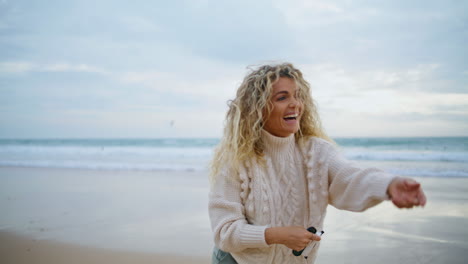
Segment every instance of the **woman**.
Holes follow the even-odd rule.
[[[321,231],[328,204],[350,211],[363,211],[389,198],[397,207],[424,206],[426,200],[420,184],[410,179],[399,178],[376,169],[362,169],[352,165],[342,158],[335,148],[333,142],[324,132],[314,103],[311,97],[309,84],[304,79],[301,72],[292,65],[287,63],[278,65],[265,65],[253,70],[247,75],[238,89],[236,98],[230,101],[223,138],[215,152],[211,170],[211,188],[209,204],[209,211],[216,247],[213,254],[213,263],[313,263],[319,246],[309,247],[302,257],[293,255],[292,250],[300,251],[312,242],[321,241],[319,236],[306,230],[312,226]]]

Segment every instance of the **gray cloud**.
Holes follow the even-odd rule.
[[[42,57],[66,58],[75,63],[79,57],[94,57],[102,61],[120,62],[118,58],[114,58],[117,53],[121,60],[134,64],[148,56],[156,64],[161,64],[161,59],[168,61],[177,51],[190,53],[216,60],[239,62],[245,63],[284,55],[289,51],[288,47],[293,39],[283,21],[281,14],[267,1],[221,3],[217,1],[201,1],[195,5],[184,1],[161,2],[156,4],[151,1],[139,1],[129,4],[118,4],[113,1],[76,1],[64,3],[60,1],[53,2],[43,5],[37,1],[27,2],[18,1],[11,4],[10,11],[5,15],[9,30],[2,30],[2,34],[7,37],[11,46],[24,47],[30,51],[40,49]],[[24,41],[26,37],[33,37],[34,41]],[[167,56],[167,50],[172,51]],[[2,54],[3,58],[10,57]]]
[[[454,103],[453,94],[464,96],[468,93],[467,54],[468,4],[464,2],[408,1],[375,2],[371,1],[290,1],[283,5],[278,1],[239,1],[228,3],[221,1],[135,1],[131,3],[111,1],[58,1],[19,0],[0,2],[0,63],[1,119],[10,127],[32,131],[27,124],[42,125],[38,120],[53,120],[54,127],[59,127],[61,120],[68,124],[70,120],[87,120],[95,114],[103,123],[98,133],[105,133],[105,121],[110,119],[109,127],[119,127],[115,114],[145,128],[144,118],[162,122],[191,114],[193,119],[200,115],[210,117],[211,122],[201,134],[221,128],[226,100],[232,96],[244,73],[246,65],[270,60],[290,60],[301,67],[312,83],[315,97],[328,103],[323,106],[326,111],[346,112],[345,106],[358,102],[362,104],[354,107],[368,113],[364,102],[372,101],[386,115],[380,119],[394,118],[400,122],[420,118],[427,121],[451,120],[445,130],[450,131],[455,122],[464,123],[462,118],[467,109],[458,101]],[[425,98],[418,109],[396,109],[392,107],[406,104],[395,99],[402,98],[417,106],[407,94],[415,94]],[[363,127],[372,125],[354,115],[348,115],[348,119],[358,118]],[[395,98],[383,98],[387,91],[395,92]],[[439,103],[433,98],[435,93],[445,100]],[[0,135],[16,135],[11,130]],[[96,119],[88,125],[100,123]]]

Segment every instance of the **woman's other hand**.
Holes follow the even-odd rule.
[[[399,208],[411,208],[415,206],[424,206],[426,203],[426,197],[424,193],[420,184],[416,181],[412,179],[408,178],[404,178],[396,177],[390,184],[387,190],[389,196],[393,203]]]
[[[265,232],[265,239],[268,244],[282,244],[286,246],[291,249],[298,251],[302,250],[313,240],[320,241],[321,237],[312,233],[308,231],[304,227],[298,226],[290,226],[286,227],[275,227],[267,228]]]

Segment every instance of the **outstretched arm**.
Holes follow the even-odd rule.
[[[418,182],[414,180],[409,178],[404,178],[398,177],[393,179],[388,188],[387,193],[394,204],[399,208],[411,208],[415,206],[424,206],[426,203],[426,197],[421,186]]]
[[[339,209],[347,210],[356,212],[360,212],[372,207],[389,198],[387,192],[389,184],[397,177],[376,168],[363,168],[347,160],[330,144],[325,144],[323,151],[324,155],[328,155],[329,203]]]

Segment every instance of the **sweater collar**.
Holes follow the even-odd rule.
[[[264,142],[265,151],[269,153],[276,153],[291,149],[294,145],[295,141],[294,133],[286,137],[278,137],[271,134],[265,130],[262,130],[262,135]]]

